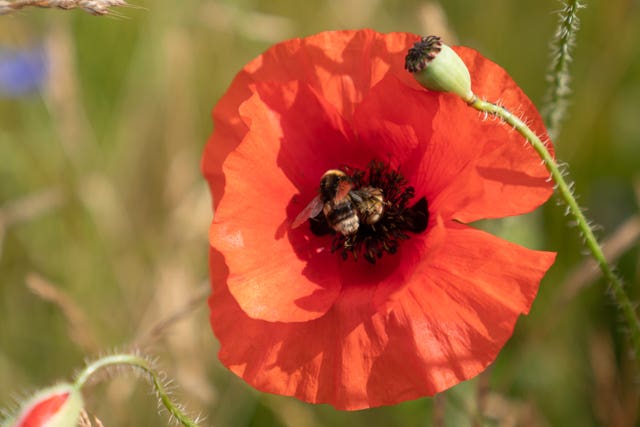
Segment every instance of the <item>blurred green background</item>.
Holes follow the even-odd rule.
[[[580,266],[584,258],[579,239],[563,210],[552,201],[534,214],[480,224],[492,232],[530,247],[558,251],[558,260],[543,282],[531,314],[520,319],[513,337],[488,372],[439,396],[388,407],[350,413],[255,392],[217,362],[217,344],[210,330],[205,300],[207,292],[207,229],[211,216],[209,195],[199,171],[200,154],[211,129],[210,111],[240,68],[275,42],[331,29],[361,28],[443,35],[452,44],[470,45],[505,68],[539,107],[543,105],[549,49],[561,2],[552,0],[522,2],[506,0],[468,1],[333,0],[320,2],[285,0],[196,0],[162,1],[137,0],[138,8],[117,8],[122,17],[93,17],[83,12],[31,9],[0,17],[0,47],[18,49],[44,45],[51,61],[49,80],[43,89],[14,98],[0,98],[0,406],[8,406],[17,395],[69,378],[89,358],[134,344],[143,345],[175,382],[174,396],[211,426],[574,426],[632,426],[640,424],[637,364],[631,360],[620,319],[601,282]],[[610,245],[632,300],[640,301],[640,278],[638,249],[640,188],[640,3],[636,0],[586,1],[571,70],[573,94],[564,127],[556,141],[558,156],[569,164],[577,191],[592,220],[601,226],[600,238],[613,240]],[[87,389],[87,408],[107,426],[168,426],[167,414],[158,414],[147,383],[130,375],[116,376]],[[180,320],[163,328],[159,322],[182,312]]]

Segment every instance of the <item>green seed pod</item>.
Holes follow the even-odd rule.
[[[412,73],[418,82],[424,87],[430,90],[437,91],[455,93],[468,103],[473,101],[474,95],[471,89],[471,81],[468,69],[457,53],[441,41],[440,37],[434,36],[424,37],[409,50],[405,60],[405,68]]]

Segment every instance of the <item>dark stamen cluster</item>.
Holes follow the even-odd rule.
[[[427,200],[423,197],[410,207],[410,202],[415,194],[414,188],[408,185],[407,181],[398,171],[390,169],[388,165],[380,161],[373,160],[365,171],[346,167],[341,169],[351,178],[355,190],[371,187],[382,190],[384,198],[384,210],[380,219],[373,224],[368,224],[362,220],[356,233],[349,235],[334,232],[327,224],[322,213],[311,221],[311,230],[318,235],[333,233],[332,252],[340,251],[342,258],[346,260],[350,253],[356,261],[361,256],[373,264],[386,253],[393,254],[397,252],[400,242],[410,238],[410,233],[421,233],[427,228],[428,218],[428,211]]]

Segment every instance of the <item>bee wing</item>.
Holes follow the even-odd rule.
[[[312,218],[318,215],[322,210],[324,205],[321,200],[319,194],[299,213],[291,224],[291,228],[296,228],[303,224],[307,219]]]

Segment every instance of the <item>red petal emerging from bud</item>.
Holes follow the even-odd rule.
[[[69,396],[69,392],[63,392],[63,393],[51,395],[40,401],[28,409],[28,411],[18,423],[16,427],[36,427],[45,426],[58,412],[67,400]]]
[[[80,410],[82,406],[82,399],[79,391],[69,384],[65,384],[51,388],[43,390],[37,394],[29,401],[23,405],[22,411],[13,427],[56,427],[71,426],[76,424]]]

